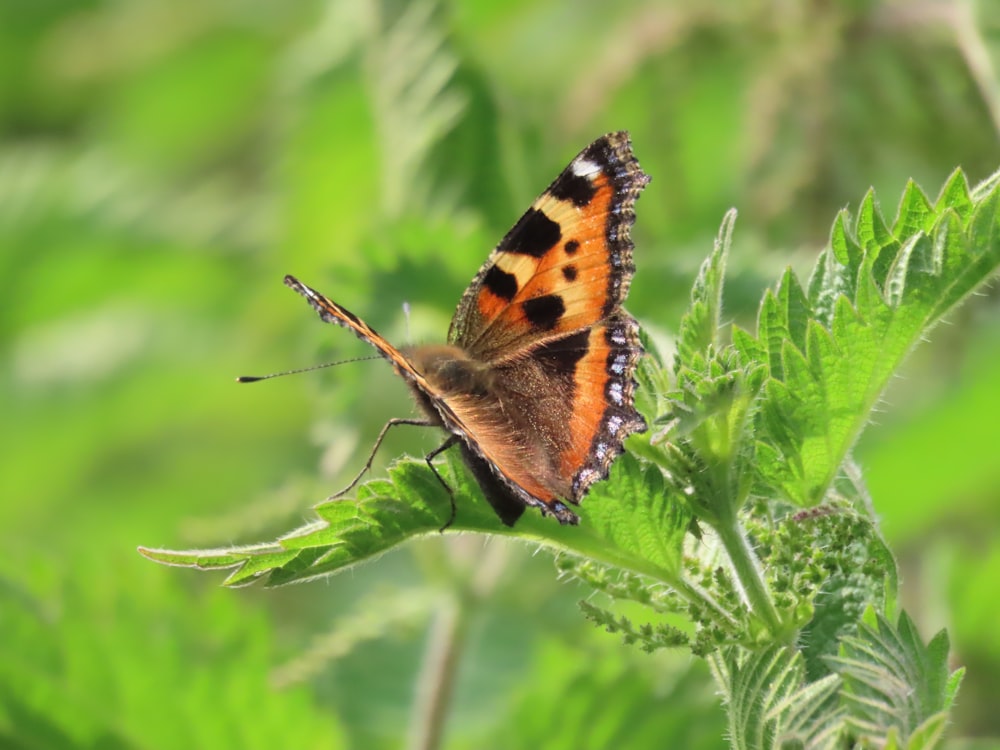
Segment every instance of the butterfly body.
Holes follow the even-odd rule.
[[[349,328],[389,360],[408,385],[429,421],[446,429],[460,445],[464,460],[502,521],[511,526],[527,506],[535,506],[566,524],[578,522],[563,500],[578,504],[592,483],[604,477],[629,433],[645,430],[645,422],[633,407],[634,371],[641,350],[635,321],[621,308],[633,271],[630,234],[635,199],[648,180],[632,155],[627,133],[613,133],[598,139],[576,157],[497,246],[462,297],[452,322],[447,344],[396,348],[355,315],[290,276],[285,283],[306,297],[324,320]]]

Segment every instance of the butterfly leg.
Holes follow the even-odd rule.
[[[451,435],[443,444],[429,453],[425,457],[425,461],[438,480],[447,492],[450,500],[451,508],[449,517],[445,523],[438,531],[442,533],[454,522],[456,515],[456,506],[452,489],[443,478],[433,463],[433,459],[456,444],[459,441],[457,436]]]
[[[382,442],[391,428],[400,425],[406,425],[426,427],[438,426],[436,424],[427,420],[392,418],[383,427],[375,441],[365,464],[361,470],[347,486],[329,497],[335,499],[341,497],[356,487],[364,475],[370,470],[376,454]]]

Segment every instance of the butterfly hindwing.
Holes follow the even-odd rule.
[[[621,451],[621,443],[628,434],[645,429],[645,422],[632,405],[635,384],[631,376],[640,353],[635,323],[629,316],[619,313],[591,327],[538,345],[526,359],[498,365],[495,396],[510,423],[528,425],[534,444],[543,448],[533,455],[534,475],[545,477],[552,497],[536,492],[543,499],[564,498],[577,503],[592,483],[606,475],[610,463]],[[540,462],[545,462],[544,471],[537,468]],[[511,480],[521,483],[516,475]]]

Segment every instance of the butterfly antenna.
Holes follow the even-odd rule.
[[[408,343],[412,344],[410,332],[410,318],[411,308],[409,302],[405,301],[402,304],[403,314],[404,312],[405,338]]]
[[[349,363],[379,359],[380,355],[369,355],[371,356],[360,357],[343,360],[296,369],[273,373],[261,376],[240,376],[235,379],[240,383],[251,383],[284,376],[303,373]]]

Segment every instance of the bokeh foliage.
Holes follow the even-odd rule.
[[[574,153],[601,132],[627,127],[651,184],[639,202],[631,310],[668,349],[694,276],[728,207],[741,209],[723,313],[749,327],[762,291],[788,262],[805,269],[816,259],[837,210],[873,185],[883,196],[899,195],[908,177],[933,192],[957,165],[976,183],[1000,165],[1000,9],[988,2],[643,2],[579,4],[565,0],[451,3],[353,2],[0,0],[0,277],[6,302],[0,321],[0,487],[0,743],[20,747],[397,746],[414,728],[425,649],[461,590],[473,602],[460,626],[461,663],[445,746],[722,747],[723,720],[704,678],[686,662],[634,653],[583,621],[574,603],[587,591],[557,583],[551,561],[519,546],[423,542],[326,583],[274,591],[220,592],[209,579],[152,566],[134,553],[135,545],[198,546],[269,539],[345,482],[385,418],[411,413],[405,390],[382,362],[362,363],[258,386],[236,386],[228,376],[367,354],[354,338],[322,326],[279,283],[291,271],[354,310],[393,340],[440,340],[461,291],[496,240]],[[1000,422],[1000,318],[994,293],[968,303],[913,356],[857,451],[889,542],[903,561],[902,601],[926,634],[948,625],[956,659],[968,668],[952,736],[1000,736],[993,698],[1000,690],[1000,653],[995,636]],[[432,447],[435,437],[397,436],[382,449],[382,460]]]

